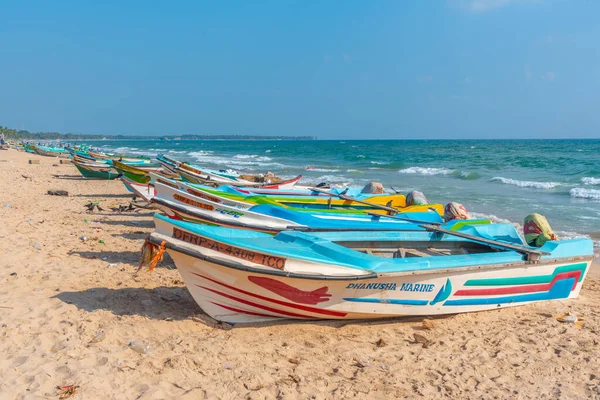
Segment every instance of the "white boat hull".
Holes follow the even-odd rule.
[[[188,289],[201,308],[214,319],[234,324],[267,321],[290,318],[295,319],[365,319],[408,316],[440,315],[489,310],[527,304],[535,301],[577,297],[582,285],[583,279],[572,288],[569,280],[563,281],[560,287],[552,286],[548,291],[531,294],[530,300],[514,302],[503,302],[504,295],[488,296],[486,304],[462,304],[473,299],[459,294],[472,288],[464,283],[482,278],[491,279],[513,278],[550,275],[559,267],[573,263],[539,265],[525,268],[521,265],[515,268],[499,268],[495,271],[484,269],[477,270],[473,268],[461,272],[380,277],[365,279],[318,280],[279,276],[229,267],[199,259],[171,249],[169,252],[182,276]],[[444,290],[448,290],[450,284],[450,294],[444,300]],[[487,290],[501,290],[502,286],[493,286]],[[584,267],[587,272],[588,264]]]

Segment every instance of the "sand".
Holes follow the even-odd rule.
[[[598,271],[592,270],[578,299],[548,302],[488,312],[435,318],[433,330],[422,331],[422,319],[399,319],[375,322],[341,322],[287,323],[224,329],[208,319],[194,302],[169,259],[152,272],[135,275],[141,244],[153,226],[150,211],[118,213],[109,208],[129,204],[130,197],[119,181],[84,181],[72,165],[56,165],[58,160],[9,150],[0,154],[0,399],[58,398],[56,386],[75,384],[80,386],[74,398],[89,399],[239,398],[328,399],[351,398],[581,398],[600,397],[600,309],[600,285]],[[555,318],[570,310],[585,319],[581,329],[559,323]],[[152,345],[151,354],[138,354],[127,347],[132,339]],[[428,349],[411,341],[415,332],[435,341]],[[97,200],[105,211],[89,214],[83,205]],[[69,197],[48,196],[49,189],[68,190]],[[89,343],[101,328],[108,334],[100,343]],[[30,159],[40,160],[40,165],[27,164]]]

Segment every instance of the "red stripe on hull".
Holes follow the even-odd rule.
[[[525,285],[502,288],[486,289],[458,290],[454,295],[457,296],[471,296],[494,295],[516,294],[549,291],[556,281],[569,278],[575,278],[575,284],[571,290],[574,290],[582,272],[580,271],[573,271],[557,274],[550,283],[545,284]]]
[[[275,303],[281,305],[306,311],[326,315],[340,317],[345,317],[348,313],[327,310],[306,306],[300,305],[279,300],[273,299],[260,295],[256,294],[228,285],[205,276],[195,273],[193,274],[205,279],[241,293],[263,300]]]
[[[265,310],[270,312],[277,313],[287,316],[291,317],[302,318],[307,318],[312,319],[316,317],[303,315],[285,311],[280,310],[267,306],[256,303],[230,295],[226,293],[215,290],[204,286],[195,285],[206,290],[238,302],[247,305]]]
[[[279,316],[274,316],[272,315],[259,313],[246,310],[244,310],[232,307],[222,304],[214,302],[210,302],[213,304],[228,310],[249,315],[265,317],[280,318]]]

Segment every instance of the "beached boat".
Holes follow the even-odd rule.
[[[281,190],[277,191],[271,190],[269,194],[256,194],[252,191],[242,190],[229,186],[222,186],[215,188],[183,182],[177,183],[181,189],[189,193],[193,193],[201,197],[204,194],[219,198],[254,203],[261,199],[266,199],[283,206],[301,209],[317,210],[338,209],[352,209],[358,211],[372,212],[380,206],[397,209],[400,211],[425,211],[432,209],[443,215],[444,207],[440,204],[430,204],[411,206],[407,206],[406,197],[402,194],[381,194],[359,193],[355,196],[349,196],[343,191],[339,192],[330,190],[322,190],[314,187],[310,192],[318,194],[313,196],[308,195],[300,196],[294,196],[292,191]],[[284,194],[275,194],[279,192]]]
[[[261,187],[266,187],[276,189],[287,189],[292,187],[301,180],[302,174],[287,180],[273,176],[257,175],[242,175],[202,168],[202,169],[183,163],[178,166],[176,170],[184,179],[197,184],[218,186],[219,185],[228,185],[252,187],[252,186]]]
[[[303,175],[299,175],[291,179],[284,179],[271,175],[241,175],[234,171],[219,171],[203,168],[173,159],[159,153],[156,160],[168,171],[179,174],[183,178],[192,183],[210,186],[228,185],[254,187],[261,187],[275,189],[290,189],[300,181]]]
[[[70,153],[66,149],[62,148],[42,146],[40,145],[30,146],[37,154],[45,156],[66,158],[70,157]]]
[[[131,180],[140,183],[148,183],[150,180],[149,172],[158,172],[162,171],[162,167],[158,164],[139,164],[133,165],[119,161],[113,160],[113,167],[120,173]]]
[[[200,197],[207,197],[218,203],[234,201],[242,202],[237,207],[247,208],[254,204],[264,204],[266,200],[276,204],[297,209],[319,210],[336,209],[352,209],[356,211],[384,213],[389,213],[389,211],[381,210],[381,206],[398,209],[394,212],[425,212],[433,209],[440,214],[444,215],[444,207],[440,204],[430,204],[410,206],[406,206],[406,197],[401,194],[378,194],[362,193],[361,189],[353,188],[356,195],[352,197],[346,194],[349,190],[341,190],[336,188],[325,190],[318,188],[313,188],[309,190],[290,190],[262,189],[258,192],[265,192],[270,194],[258,195],[254,193],[255,188],[240,188],[227,185],[222,185],[216,188],[180,181],[175,182],[150,172],[149,185],[153,186],[157,179],[164,184],[182,190]],[[147,201],[151,200],[156,194],[156,190],[149,189],[144,187],[142,190]],[[302,193],[305,195],[294,196],[295,193]]]
[[[103,152],[86,151],[90,156],[96,159],[116,160],[121,162],[130,163],[144,163],[151,164],[151,158],[144,156],[130,156],[123,154],[101,153]]]
[[[249,203],[228,199],[224,199],[194,191],[185,191],[171,184],[156,182],[154,186],[157,195],[151,199],[151,203],[172,218],[197,223],[209,224],[270,233],[276,233],[290,228],[305,229],[361,229],[380,230],[403,229],[408,225],[406,219],[431,222],[442,222],[440,214],[434,210],[430,210],[425,206],[418,206],[406,208],[406,212],[398,213],[394,218],[378,214],[379,209],[374,208],[372,213],[367,214],[362,211],[329,209],[323,210],[299,210],[291,208],[286,208],[266,198],[256,199],[257,203]]]
[[[587,239],[550,241],[540,248],[525,246],[513,226],[508,224],[470,225],[464,221],[447,223],[441,227],[424,225],[420,231],[404,232],[334,232],[314,233],[287,231],[274,236],[253,232],[187,223],[155,215],[156,230],[148,239],[155,246],[164,245],[178,268],[188,289],[201,308],[216,320],[232,323],[249,323],[290,318],[303,320],[322,319],[367,319],[399,316],[436,315],[489,310],[547,300],[574,298],[579,294],[593,256],[593,243]],[[455,224],[463,224],[452,232]]]
[[[89,162],[73,161],[73,163],[78,170],[84,178],[90,179],[94,179],[111,180],[116,178],[120,176],[119,172],[107,164],[92,162],[94,161]]]

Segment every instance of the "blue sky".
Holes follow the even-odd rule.
[[[140,1],[63,1],[0,1],[0,121],[2,125],[29,130],[113,134],[232,134],[315,135],[321,138],[493,138],[600,137],[600,1],[537,0],[341,1]]]

